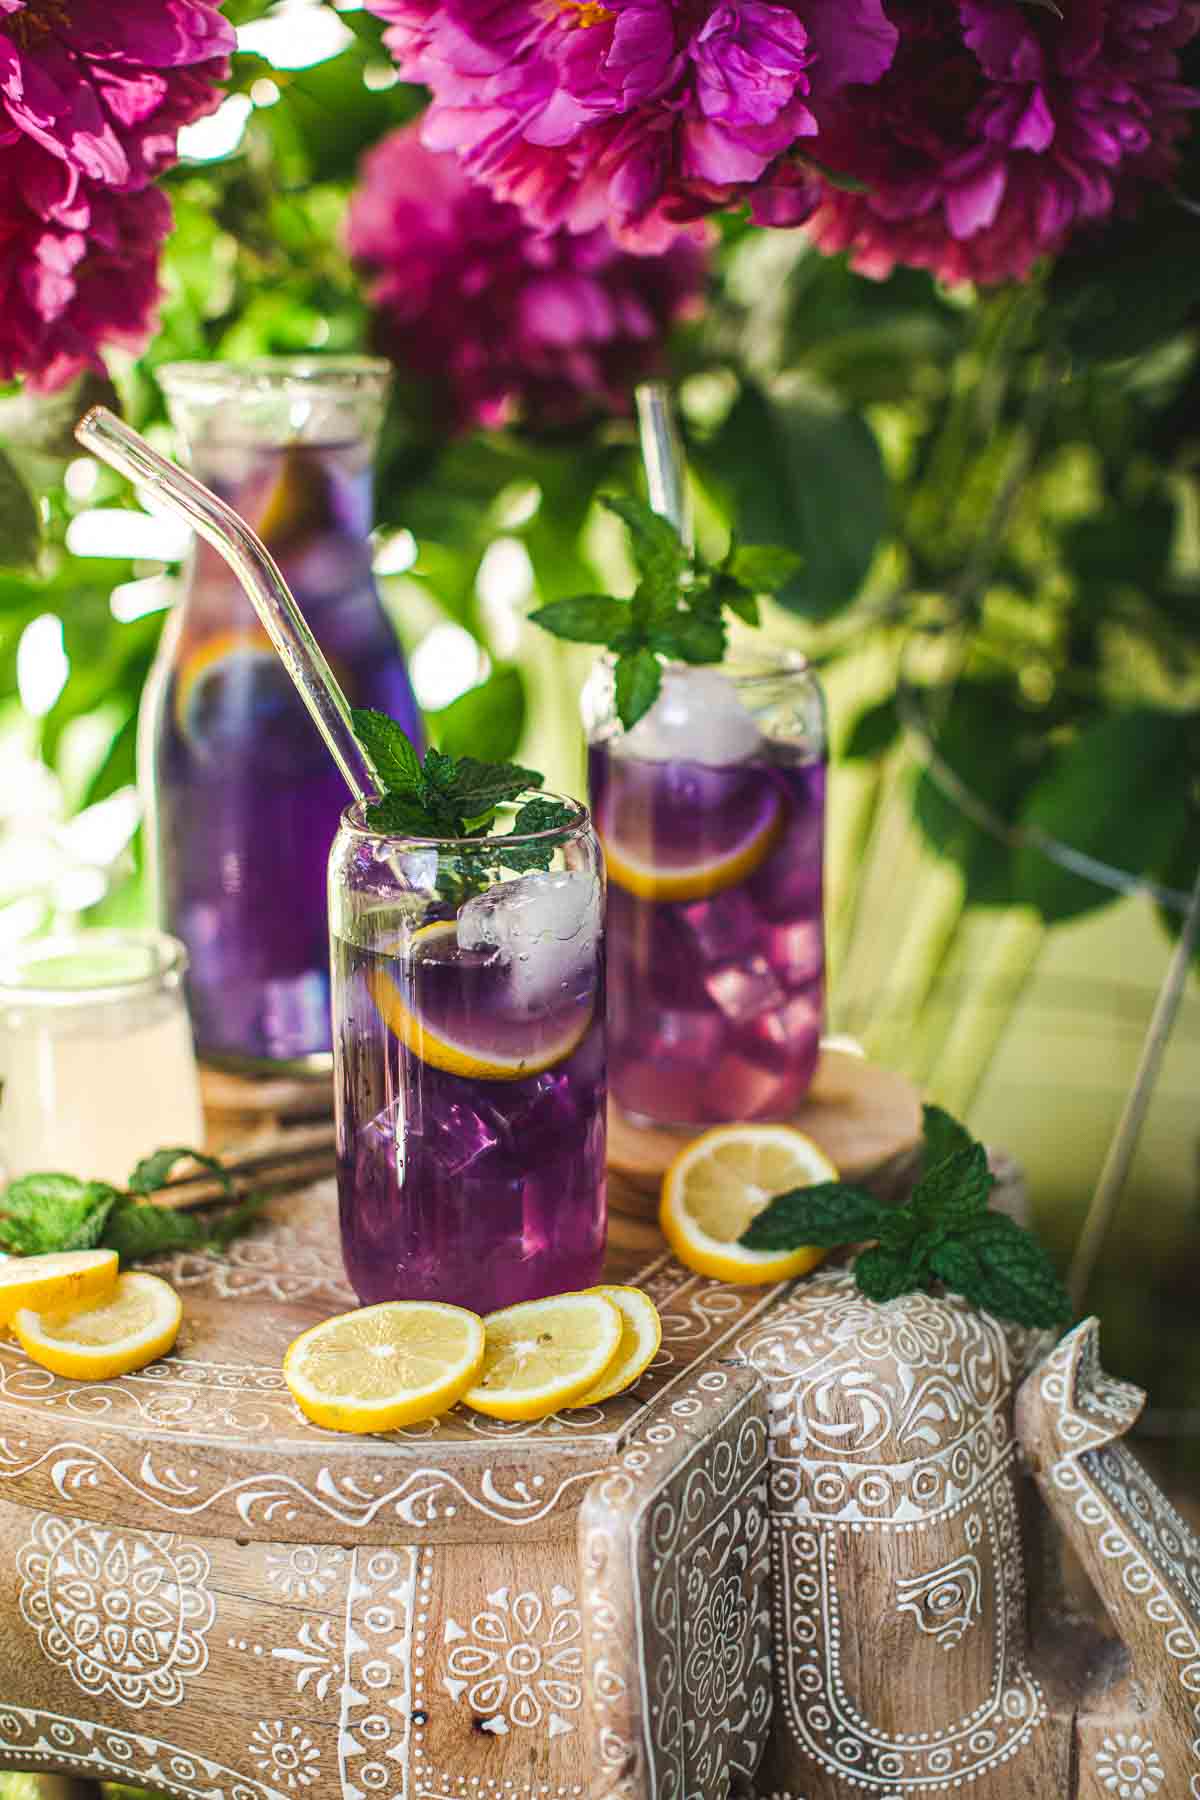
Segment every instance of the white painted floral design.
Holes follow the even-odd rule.
[[[206,1588],[211,1565],[205,1550],[164,1533],[114,1532],[79,1521],[40,1513],[16,1562],[22,1583],[19,1603],[23,1618],[36,1631],[45,1660],[66,1668],[76,1686],[90,1695],[108,1694],[129,1708],[177,1705],[183,1699],[186,1681],[208,1666],[207,1634],[215,1616],[215,1601]]]
[[[287,1600],[306,1602],[323,1599],[340,1579],[346,1562],[346,1551],[338,1547],[300,1545],[267,1550],[266,1556],[266,1574],[271,1585]]]
[[[1101,1785],[1120,1800],[1151,1800],[1162,1788],[1165,1778],[1163,1764],[1150,1739],[1135,1732],[1127,1733],[1119,1732],[1105,1738],[1096,1758],[1096,1773]]]
[[[303,1693],[311,1683],[317,1699],[324,1700],[336,1673],[340,1647],[336,1631],[329,1618],[318,1621],[305,1620],[299,1628],[297,1645],[272,1648],[271,1657],[291,1664],[295,1676],[298,1693]]]
[[[562,1716],[581,1709],[583,1660],[580,1613],[571,1590],[556,1585],[546,1603],[529,1590],[513,1596],[507,1587],[486,1595],[488,1608],[474,1616],[469,1631],[449,1618],[444,1626],[444,1641],[450,1648],[443,1685],[456,1703],[464,1700],[483,1721],[481,1729],[505,1736],[511,1727],[538,1728],[545,1722],[550,1739],[576,1730],[576,1724]]]
[[[249,1753],[270,1786],[296,1791],[309,1787],[319,1776],[320,1747],[298,1726],[287,1724],[282,1720],[260,1722],[250,1738]]]
[[[747,1603],[745,1585],[737,1574],[699,1586],[689,1595],[692,1605],[686,1659],[684,1669],[684,1688],[690,1700],[695,1701],[697,1718],[724,1717],[731,1705],[731,1697],[741,1689],[745,1674]]]

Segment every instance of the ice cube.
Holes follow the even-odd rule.
[[[594,961],[600,925],[601,893],[599,880],[588,871],[535,872],[499,884],[467,902],[459,913],[457,932],[461,950],[494,950],[512,968],[512,994],[519,1005],[533,1009],[561,996],[565,985]]]
[[[780,1007],[762,1012],[752,1023],[752,1035],[757,1044],[776,1053],[782,1051],[794,1056],[806,1054],[818,1039],[822,1016],[822,986],[818,980],[804,991],[794,994]]]
[[[710,964],[733,960],[750,954],[754,949],[759,920],[744,886],[734,886],[706,899],[683,906],[681,912],[693,940],[704,962]]]
[[[822,924],[811,917],[767,926],[763,942],[763,950],[769,962],[786,986],[790,988],[806,983],[821,972],[824,953]]]
[[[725,1031],[720,1015],[712,1010],[701,1011],[660,1008],[653,1011],[647,1023],[646,1040],[654,1055],[674,1064],[700,1066],[709,1065],[720,1049]]]
[[[744,1121],[760,1117],[778,1116],[787,1107],[780,1102],[785,1089],[777,1074],[733,1052],[727,1052],[713,1067],[701,1099],[701,1117],[718,1120]]]
[[[705,985],[709,995],[726,1019],[738,1026],[747,1024],[782,1005],[787,997],[774,972],[763,956],[755,955],[735,964],[731,964],[716,970],[706,976]]]
[[[660,694],[651,708],[625,736],[614,741],[613,750],[619,754],[657,762],[680,760],[720,766],[746,760],[761,747],[761,735],[753,717],[742,705],[733,682],[717,671],[703,668],[664,669]]]

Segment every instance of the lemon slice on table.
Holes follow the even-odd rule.
[[[335,1430],[356,1433],[385,1432],[441,1415],[458,1401],[478,1375],[484,1355],[484,1325],[478,1315],[454,1305],[429,1301],[380,1303],[330,1318],[304,1332],[291,1343],[283,1359],[283,1377],[298,1406],[313,1423]]]
[[[653,1302],[642,1289],[627,1286],[605,1285],[588,1290],[609,1300],[621,1313],[622,1331],[616,1356],[596,1386],[569,1404],[573,1409],[593,1406],[622,1393],[634,1385],[657,1354],[662,1338],[661,1319]]]
[[[744,1123],[715,1128],[694,1139],[676,1157],[663,1176],[659,1222],[669,1245],[682,1263],[698,1273],[733,1284],[759,1284],[791,1279],[808,1272],[824,1259],[826,1250],[805,1246],[789,1251],[753,1251],[737,1241],[772,1198],[795,1187],[838,1179],[836,1167],[808,1137],[788,1125]]]
[[[173,1348],[183,1318],[179,1295],[163,1279],[141,1271],[121,1274],[108,1294],[85,1304],[40,1313],[24,1308],[11,1319],[13,1333],[31,1358],[54,1373],[74,1379],[107,1380],[143,1367]]]
[[[486,1316],[485,1356],[480,1377],[464,1396],[465,1403],[476,1411],[504,1420],[536,1420],[547,1416],[596,1388],[618,1355],[622,1336],[622,1314],[609,1298],[595,1292],[565,1294],[521,1303]]]
[[[547,1040],[536,1037],[536,1022],[526,1019],[514,1022],[508,1047],[500,1041],[467,1043],[456,1033],[454,1025],[431,1014],[427,1003],[419,1010],[386,971],[375,968],[367,978],[372,998],[386,1025],[414,1056],[429,1066],[469,1079],[514,1081],[545,1072],[568,1058],[579,1045],[592,1022],[592,1007],[579,1009],[564,1032]],[[430,977],[434,964],[449,964],[447,992],[454,994],[454,977],[464,966],[480,979],[479,1004],[473,1010],[473,1024],[480,1031],[505,1019],[501,984],[507,979],[503,965],[476,952],[459,951],[455,920],[428,924],[412,935],[411,952],[413,975],[410,990],[421,990],[422,1001],[436,1005],[437,998]],[[526,1039],[525,1053],[517,1054],[511,1043]],[[488,1007],[488,981],[494,983],[492,1007]]]
[[[28,1309],[36,1313],[54,1309],[66,1309],[105,1295],[113,1289],[118,1277],[118,1256],[114,1250],[90,1249],[0,1260],[0,1325],[7,1324],[18,1310]]]
[[[683,902],[705,898],[750,877],[765,861],[780,838],[785,811],[776,793],[769,791],[765,807],[738,838],[722,850],[690,863],[652,863],[597,825],[597,834],[603,848],[609,880],[639,898],[656,902]]]

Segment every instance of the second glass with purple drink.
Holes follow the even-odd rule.
[[[586,693],[591,807],[608,866],[609,1010],[612,1093],[627,1114],[653,1123],[687,1125],[787,1117],[806,1093],[816,1066],[824,1006],[823,869],[826,757],[824,705],[818,681],[800,656],[767,656],[714,669],[667,665],[659,698],[632,730],[623,731],[613,711],[611,668],[600,663]]]
[[[385,836],[366,827],[357,808],[347,810],[330,861],[335,1083],[341,1228],[345,1267],[361,1302],[431,1298],[487,1312],[519,1301],[586,1287],[600,1279],[606,1227],[604,917],[602,862],[585,807],[566,802],[570,823],[535,836],[551,852],[550,867],[519,874],[522,838],[422,839]],[[502,862],[504,844],[518,851],[515,867]]]

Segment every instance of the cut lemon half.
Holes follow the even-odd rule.
[[[757,1284],[788,1280],[808,1272],[826,1257],[826,1250],[803,1246],[787,1252],[749,1250],[737,1241],[772,1198],[795,1187],[838,1179],[836,1167],[808,1137],[788,1125],[746,1123],[714,1128],[695,1139],[678,1154],[663,1176],[659,1224],[677,1258],[695,1272],[733,1284]]]
[[[618,1354],[622,1336],[622,1313],[600,1292],[566,1294],[518,1304],[485,1317],[486,1343],[481,1376],[463,1397],[473,1410],[504,1420],[534,1420],[546,1417],[597,1387]]]
[[[541,1041],[526,1055],[513,1054],[494,1045],[466,1043],[450,1029],[418,1010],[404,997],[393,978],[384,970],[374,969],[367,978],[374,1003],[387,1026],[405,1047],[423,1063],[455,1075],[471,1079],[514,1081],[544,1072],[565,1060],[579,1045],[593,1020],[590,1007],[575,1014],[567,1031],[549,1041]],[[479,952],[459,952],[455,920],[434,922],[412,934],[413,989],[420,988],[420,960],[479,956]],[[481,1022],[489,1016],[485,997],[475,1012]],[[535,1031],[533,1022],[521,1021],[527,1036]],[[497,966],[496,979],[503,979],[503,971]]]
[[[82,1305],[39,1313],[29,1309],[19,1310],[12,1319],[12,1330],[30,1358],[58,1375],[76,1379],[106,1380],[137,1370],[170,1351],[176,1340],[183,1315],[179,1295],[163,1279],[141,1271],[121,1274],[107,1295]]]
[[[661,1320],[654,1303],[644,1291],[629,1286],[603,1285],[587,1291],[608,1299],[621,1315],[622,1330],[616,1356],[596,1386],[569,1404],[574,1408],[590,1407],[623,1393],[639,1379],[658,1352],[662,1336]]]
[[[338,1431],[357,1433],[385,1432],[435,1417],[452,1408],[479,1374],[484,1354],[484,1326],[477,1314],[453,1305],[429,1301],[379,1303],[331,1318],[299,1335],[286,1350],[282,1367],[286,1383],[300,1410],[316,1424]]]
[[[683,902],[705,898],[749,878],[763,864],[779,840],[785,811],[777,795],[770,793],[766,809],[740,840],[721,853],[690,863],[652,864],[597,828],[610,880],[636,897],[655,902]]]
[[[6,1325],[18,1310],[27,1309],[37,1313],[53,1309],[65,1309],[107,1295],[117,1282],[119,1264],[116,1252],[105,1248],[46,1254],[0,1261],[0,1325]]]

